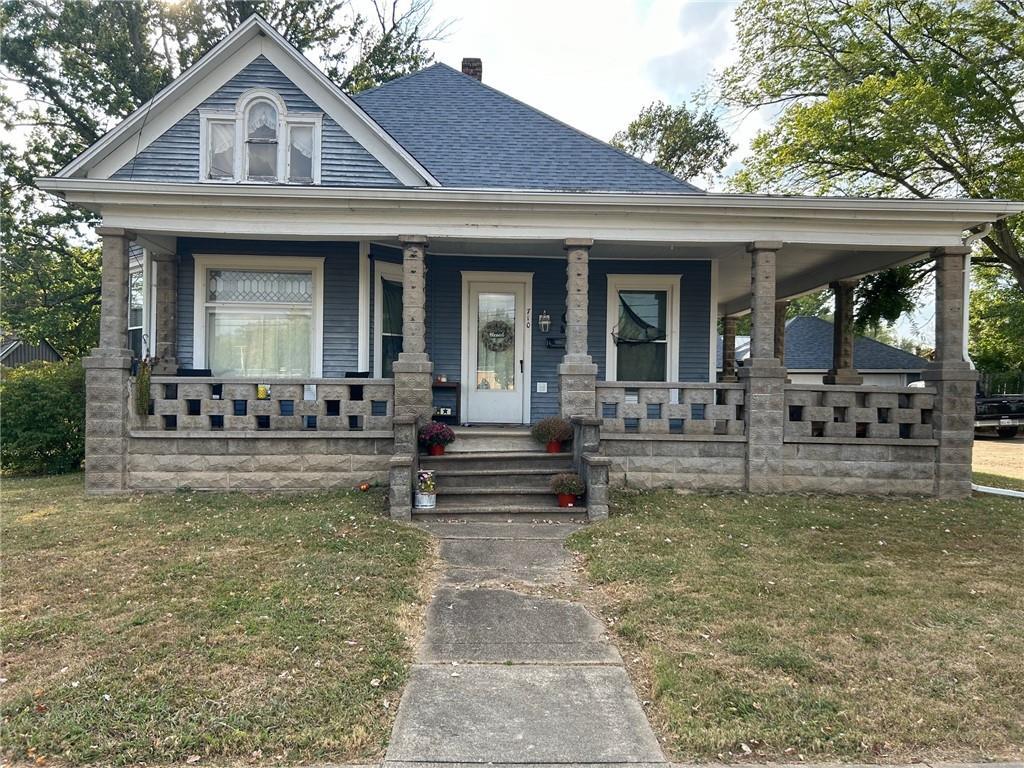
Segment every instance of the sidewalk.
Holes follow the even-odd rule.
[[[577,603],[532,593],[539,587],[572,582],[568,556],[561,543],[577,526],[570,524],[488,523],[427,524],[440,539],[445,571],[427,612],[425,635],[402,700],[384,764],[389,768],[417,765],[504,764],[665,765],[665,760],[616,650],[604,634],[603,624]]]

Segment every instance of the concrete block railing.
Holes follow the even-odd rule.
[[[601,382],[596,385],[597,400],[595,416],[601,420],[603,431],[610,433],[636,433],[657,435],[710,436],[742,436],[745,432],[745,385],[738,383],[621,382]]]
[[[931,441],[934,436],[932,418],[936,391],[932,388],[822,385],[786,385],[785,390],[784,442],[887,441]]]
[[[392,430],[394,413],[394,385],[390,379],[246,379],[164,376],[153,376],[151,380],[149,416],[139,416],[132,402],[131,427],[133,432],[182,434],[208,433],[212,436],[218,434],[301,433],[313,435],[352,433],[388,433]],[[133,400],[135,389],[133,384],[128,397]]]

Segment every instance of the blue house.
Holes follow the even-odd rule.
[[[418,457],[415,429],[432,416],[467,426],[438,469],[466,489],[440,506],[453,514],[477,508],[456,498],[488,492],[471,478],[521,468],[522,493],[495,497],[486,508],[540,515],[551,503],[528,479],[572,466],[588,480],[587,514],[605,514],[607,485],[877,491],[872,473],[890,477],[886,490],[954,495],[969,491],[969,414],[974,375],[962,353],[965,240],[987,222],[1021,211],[1021,204],[1002,201],[774,197],[707,193],[481,83],[479,60],[466,60],[462,72],[439,63],[361,94],[347,95],[259,16],[244,22],[169,86],[40,187],[102,216],[103,302],[100,345],[88,361],[87,488],[97,493],[182,487],[263,489],[349,486],[365,480],[390,484],[393,514],[407,516]],[[858,277],[923,258],[937,259],[937,356],[920,388],[865,386],[852,354],[852,291]],[[776,354],[786,329],[776,318],[778,303],[826,285],[836,290],[836,342],[827,384],[793,384]],[[542,467],[520,428],[550,415],[574,419],[575,451]],[[718,325],[728,331],[747,312],[753,324],[748,364],[717,374]],[[153,373],[148,391],[131,376],[133,357],[145,358]]]

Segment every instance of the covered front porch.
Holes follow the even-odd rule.
[[[364,189],[298,211],[294,197],[280,197],[282,211],[271,211],[253,190],[218,191],[239,196],[230,227],[209,218],[194,195],[177,214],[114,196],[105,209],[102,342],[89,362],[88,484],[94,492],[181,487],[329,487],[366,481],[390,483],[394,513],[408,515],[418,424],[433,417],[463,423],[528,424],[551,414],[573,419],[577,427],[574,466],[587,477],[597,516],[608,482],[658,486],[960,494],[968,493],[974,374],[964,356],[964,230],[990,214],[993,203],[958,201],[863,201],[704,196],[686,199],[629,195],[565,195],[404,190],[367,201]],[[859,276],[926,256],[936,259],[936,357],[921,388],[864,387],[852,364],[852,294]],[[837,320],[834,367],[822,385],[791,385],[782,359],[785,300],[824,286],[835,291]],[[128,287],[136,259],[146,274],[140,311],[154,366],[147,404],[133,404]],[[729,366],[737,316],[751,314],[751,357],[742,367]],[[720,324],[727,361],[719,378],[715,356]],[[253,293],[286,292],[261,302]]]

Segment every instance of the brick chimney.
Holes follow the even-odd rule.
[[[463,73],[479,81],[482,81],[482,59],[478,58],[463,58],[461,68]]]

